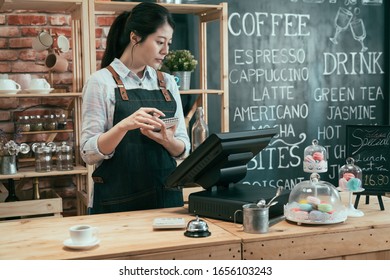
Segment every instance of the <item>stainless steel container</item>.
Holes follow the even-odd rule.
[[[235,217],[238,212],[243,212],[243,226],[244,232],[251,233],[267,233],[269,229],[269,207],[260,207],[256,204],[246,204],[242,206],[244,210],[237,210],[234,215]]]
[[[16,156],[14,155],[3,155],[5,156],[0,156],[0,174],[5,175],[15,174],[17,173],[16,160]]]

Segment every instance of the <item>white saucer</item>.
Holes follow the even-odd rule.
[[[93,247],[99,244],[100,242],[100,240],[98,239],[96,239],[90,243],[86,244],[73,244],[71,239],[68,239],[63,242],[64,246],[65,246],[72,249],[88,249]]]
[[[21,90],[19,89],[7,89],[5,90],[0,90],[0,94],[15,94],[19,92]]]
[[[364,188],[360,188],[356,190],[350,191],[348,189],[344,189],[340,187],[335,188],[339,191],[344,192],[353,192],[351,193],[361,192],[365,190]]]
[[[31,93],[36,93],[45,94],[49,93],[55,89],[53,88],[49,88],[51,89],[25,89],[26,92]]]

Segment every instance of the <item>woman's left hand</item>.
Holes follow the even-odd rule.
[[[161,124],[161,130],[157,132],[153,130],[149,129],[140,128],[140,132],[144,135],[162,145],[165,147],[171,142],[173,141],[175,132],[176,130],[176,126],[173,126],[167,129],[164,123],[162,126]]]
[[[169,128],[166,128],[165,124],[163,124],[160,131],[158,132],[154,131],[150,129],[142,128],[140,128],[141,133],[151,139],[162,145],[171,155],[175,157],[182,154],[185,149],[185,145],[184,142],[174,137],[174,136],[176,129],[176,125],[173,126]]]

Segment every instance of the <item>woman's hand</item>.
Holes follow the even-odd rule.
[[[160,144],[173,156],[177,156],[183,153],[185,146],[183,142],[183,141],[176,139],[174,136],[176,129],[177,126],[175,125],[167,129],[165,123],[163,123],[159,132],[154,131],[149,129],[140,128],[140,132],[147,137],[155,141]]]
[[[161,121],[162,123],[158,131],[153,130],[146,128],[140,128],[140,132],[144,135],[153,140],[164,146],[173,141],[175,132],[176,130],[176,126],[173,126],[169,128],[166,128],[165,122]]]
[[[108,154],[112,153],[123,138],[129,130],[139,129],[144,130],[151,131],[156,128],[160,128],[165,125],[160,118],[165,116],[165,114],[159,110],[155,108],[140,108],[135,112],[115,125],[115,126],[101,135],[98,139],[98,147],[100,152],[104,154]]]
[[[118,123],[118,128],[123,131],[127,131],[137,129],[152,130],[156,128],[161,128],[164,124],[160,117],[164,117],[165,115],[163,112],[155,108],[149,108],[145,107],[139,109],[131,115],[124,119]]]

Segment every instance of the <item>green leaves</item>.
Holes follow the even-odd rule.
[[[194,57],[189,50],[174,50],[169,52],[167,56],[165,58],[163,64],[163,66],[171,72],[182,71],[193,71],[198,63],[196,59]]]

